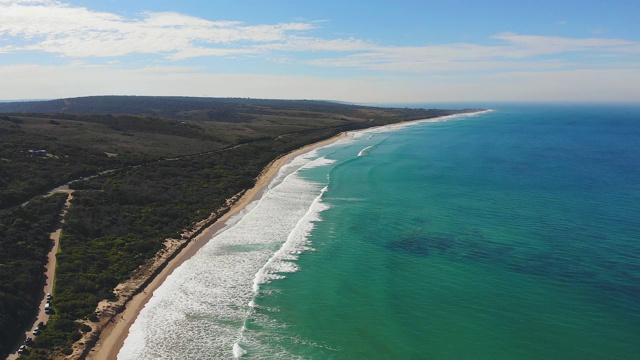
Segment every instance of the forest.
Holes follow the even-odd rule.
[[[74,320],[93,317],[97,302],[113,296],[114,287],[131,276],[135,269],[158,252],[166,238],[179,238],[181,233],[220,208],[231,196],[251,187],[264,167],[275,158],[304,145],[328,138],[340,132],[391,123],[471,111],[375,108],[314,101],[188,98],[120,97],[91,97],[45,102],[0,104],[0,108],[11,112],[0,115],[0,279],[0,355],[6,355],[36,310],[43,281],[42,274],[50,241],[47,236],[57,224],[64,196],[38,197],[56,187],[67,184],[75,193],[62,230],[56,268],[54,313],[43,333],[37,337],[31,352],[23,357],[29,359],[50,359],[51,350],[69,354],[71,343],[79,339],[82,329]],[[58,107],[67,104],[63,113]]]
[[[0,210],[0,354],[5,356],[14,344],[12,340],[19,336],[23,329],[34,316],[43,294],[39,293],[40,288],[33,285],[44,282],[43,273],[47,254],[52,245],[49,235],[58,224],[60,212],[67,196],[61,193],[50,197],[38,197],[25,205],[7,210]]]

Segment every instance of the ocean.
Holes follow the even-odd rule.
[[[545,105],[496,105],[491,111],[350,133],[338,142],[303,155],[284,166],[263,196],[229,221],[228,226],[178,269],[156,291],[132,327],[118,359],[510,359],[640,359],[640,107],[628,105]]]

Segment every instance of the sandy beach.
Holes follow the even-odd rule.
[[[130,327],[136,319],[139,313],[152,296],[154,292],[175,269],[198,252],[207,242],[214,239],[214,235],[223,228],[230,217],[236,214],[261,195],[264,188],[275,176],[281,167],[293,158],[317,148],[330,144],[346,135],[342,133],[329,139],[302,147],[275,160],[263,171],[257,180],[255,186],[244,193],[242,197],[235,202],[228,211],[213,224],[204,230],[196,237],[178,254],[170,260],[159,274],[145,287],[136,295],[127,302],[124,310],[116,315],[113,319],[102,328],[97,343],[87,355],[87,359],[108,360],[115,360],[127,337]]]
[[[259,176],[254,187],[248,190],[239,198],[229,199],[228,203],[231,202],[229,210],[211,225],[205,228],[190,241],[169,260],[163,262],[164,268],[144,286],[137,287],[138,292],[127,301],[123,310],[112,316],[108,322],[100,327],[98,339],[86,354],[86,359],[109,360],[116,360],[119,352],[128,336],[130,327],[135,321],[139,313],[152,296],[154,292],[177,267],[196,254],[208,241],[215,240],[214,235],[224,228],[228,219],[242,210],[249,204],[260,197],[264,189],[277,174],[280,168],[292,159],[302,154],[337,141],[347,135],[347,133],[341,133],[333,137],[316,143],[310,144],[280,157],[268,165]],[[404,122],[367,128],[369,131],[378,128],[405,126],[410,123],[441,121],[445,116]],[[76,350],[83,351],[87,350],[85,345]]]

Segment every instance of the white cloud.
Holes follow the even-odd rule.
[[[448,101],[463,98],[471,100],[595,100],[599,98],[639,99],[640,41],[599,37],[574,38],[505,33],[500,33],[481,43],[447,43],[425,46],[385,46],[357,38],[326,38],[309,36],[323,21],[301,21],[277,24],[247,24],[236,21],[215,21],[173,12],[148,12],[131,19],[114,13],[97,11],[52,0],[0,0],[0,55],[29,51],[35,54],[48,53],[70,58],[67,66],[16,65],[0,67],[0,78],[12,87],[0,88],[0,99],[64,97],[105,94],[221,96],[335,99],[351,101]],[[197,57],[222,57],[239,58],[244,55],[270,62],[316,68],[347,68],[381,75],[373,77],[356,77],[356,71],[347,79],[249,74],[223,75],[204,68],[165,67],[123,68],[127,61],[124,55],[147,54],[139,63],[180,64],[181,60]],[[234,69],[240,72],[242,64],[237,62]],[[38,58],[30,62],[38,65]]]
[[[316,28],[313,23],[290,23],[248,26],[236,21],[214,21],[172,12],[154,13],[144,13],[140,19],[127,19],[113,13],[93,11],[86,8],[70,6],[62,3],[43,1],[30,2],[2,1],[0,5],[0,33],[22,39],[24,46],[4,47],[4,51],[17,51],[24,50],[49,52],[71,57],[114,57],[137,53],[156,54],[165,54],[168,58],[180,59],[197,56],[218,56],[248,52],[250,45],[283,41],[291,34]],[[208,47],[196,46],[195,43],[208,44]],[[237,49],[227,49],[231,45]]]
[[[640,54],[640,42],[620,39],[604,38],[581,38],[581,39],[545,36],[522,35],[511,33],[504,33],[494,36],[494,38],[505,41],[510,45],[508,49],[510,51],[504,56],[519,58],[551,54],[570,52],[584,52],[593,51],[603,53]]]
[[[330,58],[320,58],[307,61],[311,65],[331,67],[351,67],[369,70],[424,73],[447,71],[483,71],[540,70],[552,68],[581,67],[581,66],[594,67],[606,66],[617,67],[619,63],[588,64],[596,56],[616,56],[623,61],[626,56],[640,54],[640,42],[619,39],[599,38],[589,38],[579,39],[556,37],[522,35],[510,33],[503,33],[493,37],[502,42],[494,45],[482,45],[467,43],[457,43],[418,47],[399,47],[363,46],[359,52]],[[630,66],[638,66],[637,59]],[[547,57],[542,60],[535,57]]]
[[[25,5],[46,4],[54,4],[58,3],[58,1],[50,0],[0,0],[0,5],[1,5],[21,4]]]
[[[640,52],[640,42],[608,38],[571,38],[501,33],[493,36],[488,44],[454,43],[426,46],[383,46],[357,38],[333,39],[305,36],[304,33],[319,26],[320,21],[249,25],[235,21],[215,21],[173,12],[147,12],[134,19],[107,12],[100,12],[51,0],[0,0],[0,37],[0,53],[27,51],[51,53],[74,58],[116,58],[133,54],[152,54],[169,61],[178,61],[194,57],[218,57],[274,53],[278,56],[267,55],[266,58],[286,58],[295,63],[296,54],[304,53],[308,59],[303,64],[319,67],[340,67],[382,72],[422,73],[488,71],[510,71],[543,70],[552,68],[618,66],[618,64],[601,61],[595,65],[594,58],[617,57],[617,61],[637,63],[637,56]]]
[[[286,41],[256,46],[256,48],[267,51],[292,51],[299,52],[306,51],[317,52],[321,51],[332,52],[351,52],[372,51],[380,47],[372,43],[354,38],[342,39],[326,39],[309,37],[295,36],[287,36]]]

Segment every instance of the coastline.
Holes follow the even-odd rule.
[[[151,274],[137,276],[146,281],[140,283],[122,305],[115,307],[115,312],[102,321],[93,332],[93,341],[80,340],[84,342],[80,350],[87,356],[71,357],[76,358],[117,360],[117,356],[129,334],[129,329],[155,291],[175,269],[193,256],[221,230],[225,227],[228,219],[242,210],[248,205],[261,197],[265,188],[277,174],[281,167],[289,162],[293,158],[313,150],[333,143],[347,136],[351,131],[338,134],[328,139],[307,145],[277,158],[265,167],[257,179],[254,187],[243,193],[238,194],[226,202],[229,210],[212,224],[205,219],[189,234],[198,233],[178,246],[174,246],[173,251],[168,256],[157,258],[155,265],[159,265],[157,271]],[[367,131],[384,128],[393,128],[407,126],[424,122],[431,122],[442,121],[447,118],[463,115],[476,115],[490,110],[481,110],[468,113],[456,114],[424,119],[418,119],[383,125],[358,130],[354,132]]]
[[[328,139],[307,145],[277,158],[266,167],[259,176],[254,187],[248,190],[236,201],[231,205],[228,211],[194,238],[172,258],[164,263],[165,267],[146,285],[140,288],[138,293],[126,302],[124,309],[116,314],[101,328],[96,342],[87,354],[86,359],[100,359],[115,360],[128,335],[130,326],[134,323],[139,313],[152,296],[154,292],[175,269],[198,252],[209,241],[213,239],[214,235],[225,227],[228,219],[242,210],[253,201],[259,199],[264,189],[278,173],[279,169],[293,158],[323,146],[331,144],[346,136],[346,133],[341,133]]]

